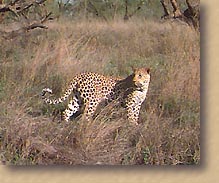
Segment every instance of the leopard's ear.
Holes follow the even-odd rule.
[[[137,69],[133,66],[131,66],[133,72],[137,71],[135,70]]]
[[[146,71],[149,75],[150,73],[150,68],[146,68]]]

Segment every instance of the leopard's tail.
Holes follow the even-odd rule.
[[[78,82],[71,82],[69,86],[66,90],[64,94],[60,97],[57,99],[52,99],[48,98],[44,95],[46,95],[46,93],[48,93],[52,94],[52,90],[49,88],[44,88],[41,93],[41,96],[45,103],[52,104],[58,104],[63,102],[67,99],[74,89],[77,83]]]

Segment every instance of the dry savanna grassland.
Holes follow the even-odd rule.
[[[26,165],[70,164],[75,165],[190,165],[200,164],[200,33],[189,26],[172,21],[140,20],[134,18],[126,22],[122,20],[105,21],[97,20],[81,21],[65,19],[49,22],[47,30],[35,29],[8,41],[0,36],[0,159],[3,164]],[[53,89],[54,97],[59,97],[73,76],[80,72],[91,71],[106,75],[124,78],[132,73],[132,67],[151,67],[151,81],[146,101],[142,105],[138,127],[127,122],[124,108],[116,108],[113,104],[102,108],[94,120],[87,122],[79,116],[69,122],[61,121],[59,112],[65,107],[66,103],[55,106],[50,106],[42,102],[40,95],[42,89],[48,87]]]

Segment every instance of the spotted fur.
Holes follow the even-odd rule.
[[[148,89],[150,81],[150,68],[141,68],[139,69],[134,69],[131,75],[124,79],[120,79],[109,77],[104,76],[97,73],[82,73],[77,75],[73,78],[65,92],[60,98],[56,99],[50,99],[45,96],[46,93],[52,93],[52,90],[48,88],[44,88],[42,91],[42,98],[46,103],[51,104],[56,104],[64,102],[71,95],[72,95],[68,104],[68,107],[64,110],[63,116],[66,121],[77,112],[84,106],[84,113],[85,117],[89,120],[92,118],[97,107],[103,101],[107,103],[117,99],[122,103],[124,103],[127,113],[128,120],[137,124],[140,109],[141,105],[145,99]]]

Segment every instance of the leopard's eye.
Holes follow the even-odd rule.
[[[137,76],[141,78],[143,76],[140,74]]]

